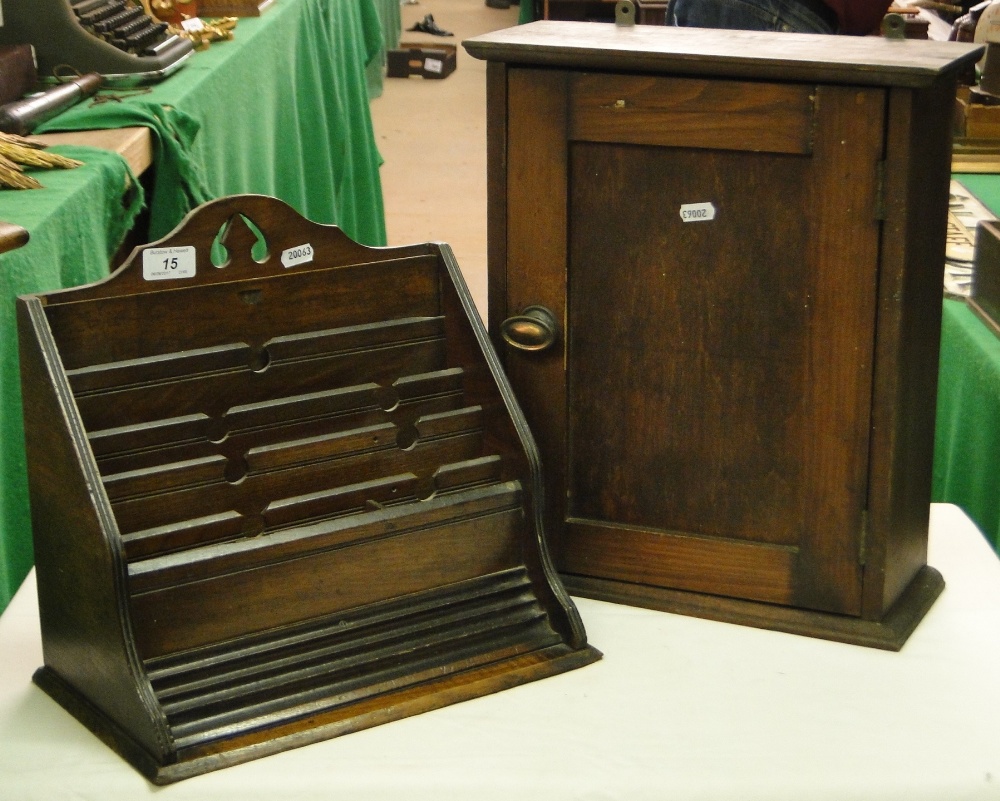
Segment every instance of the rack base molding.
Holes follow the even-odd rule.
[[[926,561],[953,102],[958,73],[982,52],[975,45],[850,37],[540,21],[465,41],[469,53],[488,62],[489,329],[540,448],[545,469],[547,530],[556,563],[571,593],[897,650],[943,588],[943,579]]]
[[[584,666],[599,658],[544,549],[540,506],[541,484],[536,449],[448,247],[432,244],[374,250],[354,243],[335,227],[310,223],[279,200],[238,195],[201,206],[164,240],[137,249],[112,277],[88,286],[18,299],[28,458],[44,661],[34,680],[152,781],[159,785]]]

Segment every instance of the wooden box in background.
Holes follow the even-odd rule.
[[[89,286],[22,298],[18,305],[28,463],[44,659],[35,681],[156,783],[164,783],[551,675],[598,659],[545,554],[542,533],[537,453],[447,245],[362,248],[333,227],[310,224],[279,200],[246,196],[214,201],[195,211],[167,238],[138,250],[110,279]]]
[[[466,41],[470,54],[488,61],[489,235],[489,328],[543,455],[553,553],[570,591],[583,595],[886,648],[899,648],[942,588],[942,578],[926,562],[952,120],[956,75],[982,53],[978,46],[957,43],[542,21]]]
[[[34,48],[28,44],[18,44],[14,45],[0,45],[0,104],[5,104],[19,99],[35,87],[38,78],[34,52]]]
[[[537,18],[549,20],[604,22],[615,22],[617,0],[535,0]],[[651,25],[666,25],[666,10],[669,0],[635,0],[634,7],[635,23]]]
[[[975,263],[970,297],[967,302],[971,309],[978,315],[994,334],[1000,337],[1000,225],[992,221],[983,221],[977,225],[975,252]]]
[[[431,79],[444,79],[455,71],[457,63],[457,46],[447,44],[437,44],[433,45],[401,42],[396,49],[388,50],[386,56],[387,77],[403,78],[415,75]]]

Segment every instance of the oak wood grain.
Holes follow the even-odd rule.
[[[546,307],[560,326],[555,345],[536,352],[501,344],[509,376],[540,439],[555,559],[573,589],[595,597],[896,649],[943,587],[939,577],[929,580],[925,562],[936,348],[951,98],[957,74],[976,56],[975,47],[838,37],[634,26],[630,28],[542,21],[466,41],[470,54],[489,61],[491,167],[492,224],[502,226],[503,242],[491,251],[491,333],[498,344],[504,319],[535,305]]]
[[[309,223],[277,199],[248,196],[220,199],[197,209],[168,238],[138,249],[108,280],[19,300],[29,465],[45,661],[35,680],[154,782],[164,783],[577,667],[599,658],[545,551],[538,454],[447,245],[374,249],[355,244],[336,228]],[[191,259],[179,274],[146,275],[146,253],[157,264],[169,247]]]
[[[762,79],[786,82],[803,81],[865,86],[900,86],[916,89],[932,85],[940,74],[954,74],[982,57],[982,46],[971,43],[885,39],[881,37],[830,37],[825,35],[688,28],[648,25],[624,26],[543,20],[474,37],[462,43],[472,56],[492,62],[574,69]]]

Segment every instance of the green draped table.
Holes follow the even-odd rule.
[[[934,467],[934,499],[956,504],[965,510],[996,548],[1000,553],[1000,342],[962,301],[946,300],[943,317]]]
[[[21,248],[0,255],[0,609],[4,608],[33,564],[25,464],[15,310],[15,298],[23,294],[43,292],[96,280],[108,274],[109,260],[135,218],[142,201],[141,188],[131,177],[125,159],[114,153],[98,149],[61,146],[52,150],[86,162],[78,169],[35,174],[45,186],[43,190],[0,191],[0,219],[19,225],[29,231],[30,240]]]
[[[150,240],[162,237],[195,205],[213,197],[247,192],[278,196],[312,221],[338,224],[354,239],[370,245],[385,245],[385,224],[379,172],[380,162],[371,122],[367,68],[383,53],[382,19],[375,0],[277,0],[258,18],[240,18],[233,41],[213,43],[207,50],[198,52],[178,72],[146,93],[118,92],[119,101],[80,104],[38,128],[38,132],[97,129],[144,125],[153,132],[155,168],[150,201]]]
[[[151,128],[155,158],[148,186],[149,240],[159,239],[175,227],[192,207],[214,197],[246,192],[278,196],[313,221],[336,224],[357,241],[376,246],[387,243],[377,151],[368,100],[380,92],[384,42],[398,42],[399,16],[397,0],[276,0],[261,17],[240,19],[232,42],[219,42],[196,54],[175,75],[143,92],[114,92],[115,97],[98,104],[84,102],[44,124],[37,132],[93,130],[141,125]],[[98,150],[58,147],[57,152],[86,154],[86,168],[44,175],[45,192],[0,192],[0,219],[26,227],[32,238],[27,246],[0,256],[0,565],[0,611],[4,607],[32,565],[32,553],[24,457],[14,301],[21,294],[46,291],[93,281],[107,274],[110,257],[135,218],[141,191],[126,210],[121,203],[128,170],[120,156]]]
[[[383,46],[381,53],[370,61],[367,68],[368,88],[369,98],[374,99],[382,95],[386,63],[386,51],[396,48],[399,44],[401,36],[401,19],[400,0],[374,0],[381,27]]]
[[[1000,341],[962,301],[944,300],[935,446],[933,500],[957,504],[972,518],[996,550],[1000,553]],[[954,176],[995,214],[1000,214],[1000,176],[963,174]]]

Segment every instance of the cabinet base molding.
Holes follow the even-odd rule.
[[[684,591],[574,575],[564,575],[564,584],[571,595],[707,619],[898,652],[944,588],[945,582],[938,570],[926,565],[921,568],[900,597],[879,621]]]

